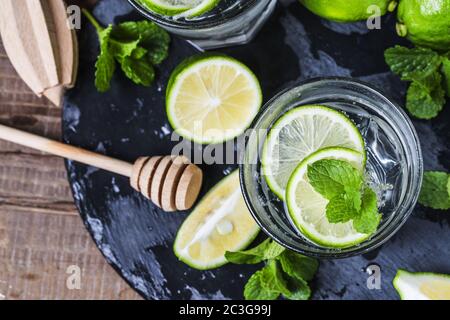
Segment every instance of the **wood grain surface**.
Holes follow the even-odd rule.
[[[0,300],[5,299],[136,299],[140,298],[115,272],[106,262],[94,244],[84,227],[73,204],[72,196],[67,181],[63,160],[55,157],[9,143],[0,141]],[[59,140],[61,128],[61,109],[34,95],[17,75],[10,63],[0,43],[0,123]],[[80,289],[68,289],[67,282],[70,277],[71,266],[77,266],[81,272]]]

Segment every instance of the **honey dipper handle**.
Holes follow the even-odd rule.
[[[17,144],[69,159],[89,165],[112,172],[125,176],[130,177],[132,172],[133,167],[130,163],[112,158],[96,153],[42,137],[2,125],[0,125],[0,139],[6,140]]]

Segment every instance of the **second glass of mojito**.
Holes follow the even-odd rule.
[[[204,50],[248,43],[257,33],[272,13],[275,8],[277,0],[128,0],[139,12],[165,29],[169,32],[181,36],[189,41],[198,48]]]

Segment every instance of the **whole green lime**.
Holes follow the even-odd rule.
[[[375,14],[383,15],[390,11],[394,11],[397,2],[392,0],[300,0],[301,3],[308,9],[317,15],[326,19],[339,22],[353,22],[367,19]],[[378,12],[374,9],[380,10]],[[377,6],[378,8],[372,6]]]
[[[397,31],[400,36],[405,36],[415,44],[421,46],[432,48],[432,49],[445,51],[450,50],[450,0],[401,0],[398,7],[398,18]]]

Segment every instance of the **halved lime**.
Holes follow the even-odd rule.
[[[450,275],[431,273],[413,273],[399,269],[392,283],[400,296],[402,300],[450,300]]]
[[[318,150],[327,147],[345,147],[359,152],[365,156],[365,147],[363,139],[359,131],[353,122],[342,113],[328,107],[315,105],[308,105],[299,107],[291,110],[284,115],[274,124],[269,133],[264,146],[261,158],[263,174],[270,188],[280,199],[284,199],[286,185],[293,171],[302,160],[309,155]]]
[[[251,243],[259,232],[259,228],[252,217],[246,206],[240,188],[238,170],[228,176],[220,182],[204,197],[200,203],[185,221],[178,232],[174,245],[174,251],[179,259],[194,268],[204,270],[215,268],[223,265],[227,263],[225,256],[225,251],[238,251],[243,249]]]
[[[186,60],[174,71],[169,81],[166,96],[166,107],[169,121],[176,132],[183,137],[201,144],[211,144],[220,143],[234,138],[243,133],[249,126],[261,107],[262,101],[261,87],[256,77],[249,68],[240,62],[227,56],[214,54],[204,54]]]
[[[332,147],[319,150],[303,160],[294,171],[288,183],[286,193],[286,202],[289,214],[292,220],[304,236],[316,244],[328,247],[337,248],[342,248],[351,246],[361,242],[368,238],[370,235],[358,233],[353,227],[353,222],[351,221],[344,223],[330,223],[326,216],[326,208],[328,201],[312,187],[308,180],[307,173],[307,169],[308,165],[323,159],[333,159],[346,161],[359,170],[363,171],[365,158],[362,154],[350,149],[338,147]]]

